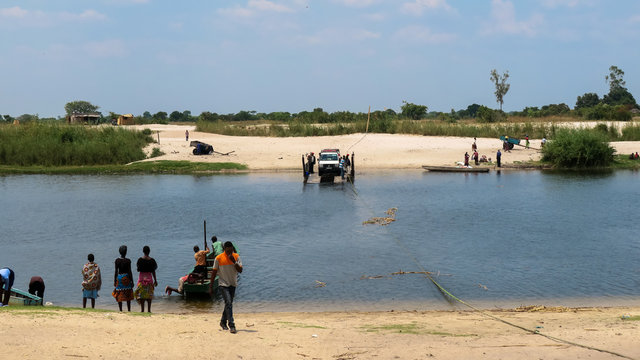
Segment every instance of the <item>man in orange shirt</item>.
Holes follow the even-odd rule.
[[[224,252],[216,257],[214,262],[211,279],[215,279],[216,273],[218,276],[218,287],[225,304],[220,323],[223,330],[229,329],[231,333],[236,334],[236,330],[233,315],[232,305],[237,285],[237,274],[243,271],[242,263],[238,254],[234,252],[234,245],[228,240],[224,245]]]

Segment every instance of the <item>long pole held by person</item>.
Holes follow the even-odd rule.
[[[202,249],[206,249],[207,248],[206,237],[206,220],[204,220],[204,248]]]

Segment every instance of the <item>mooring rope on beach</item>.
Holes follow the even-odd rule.
[[[435,285],[438,290],[450,298],[487,317],[505,324],[522,330],[528,333],[541,336],[553,341],[590,350],[606,353],[619,357],[632,360],[637,360],[637,359],[612,351],[578,343],[550,335],[542,333],[538,330],[530,329],[498,317],[484,310],[478,308],[454,295],[446,289],[431,276],[432,272],[427,271],[413,254],[396,235],[391,233],[390,236],[395,242],[415,264],[420,269],[422,274]],[[367,209],[374,215],[372,207],[365,200],[360,197],[353,182],[349,181],[353,192],[358,200],[362,201]],[[394,212],[394,221],[395,219],[395,210]]]

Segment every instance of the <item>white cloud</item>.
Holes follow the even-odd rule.
[[[371,21],[382,21],[386,19],[386,17],[384,13],[370,13],[368,14],[364,14],[363,17],[364,18]]]
[[[94,10],[86,10],[83,12],[78,14],[66,12],[60,12],[57,16],[60,20],[67,21],[85,21],[104,20],[108,17]]]
[[[0,19],[4,18],[9,21],[14,20],[17,25],[24,26],[47,27],[61,24],[65,24],[71,22],[80,22],[101,21],[107,19],[106,15],[100,13],[94,10],[89,9],[79,13],[67,12],[53,12],[49,13],[38,10],[35,11],[23,9],[17,6],[10,8],[6,8],[0,9]]]
[[[493,34],[500,34],[519,35],[534,36],[539,32],[540,28],[544,21],[542,15],[538,14],[534,14],[527,20],[520,21],[516,20],[515,9],[513,3],[507,0],[492,0],[491,20],[485,24],[482,33],[486,35]]]
[[[403,13],[419,16],[426,10],[437,10],[454,11],[454,9],[448,4],[446,0],[415,0],[412,2],[407,2],[403,3],[400,9]]]
[[[447,33],[434,33],[428,27],[417,25],[409,26],[400,29],[394,34],[394,38],[398,40],[410,42],[427,43],[434,44],[453,42],[457,37],[455,34]]]
[[[243,18],[252,17],[266,12],[277,13],[290,13],[295,11],[289,7],[272,1],[264,0],[249,0],[246,6],[237,6],[230,8],[223,8],[217,11],[224,15]]]
[[[544,0],[543,3],[544,6],[550,8],[556,8],[561,6],[570,7],[575,7],[579,5],[585,1],[577,0]]]
[[[121,40],[117,39],[111,39],[109,40],[91,42],[84,44],[83,48],[89,56],[101,58],[116,57],[124,57],[127,53],[126,48],[124,44]]]
[[[28,15],[28,11],[23,9],[18,6],[13,6],[15,7],[0,9],[0,17],[5,18],[23,18]]]
[[[357,42],[374,39],[377,39],[381,37],[380,33],[373,32],[363,29],[328,28],[309,36],[300,36],[299,39],[308,44],[333,44]]]
[[[333,0],[346,6],[351,7],[362,8],[370,6],[378,2],[378,0]]]

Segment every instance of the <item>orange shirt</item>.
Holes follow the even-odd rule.
[[[209,251],[207,250],[203,250],[196,252],[194,255],[194,257],[196,261],[196,266],[202,266],[206,265],[206,255],[207,255]]]

